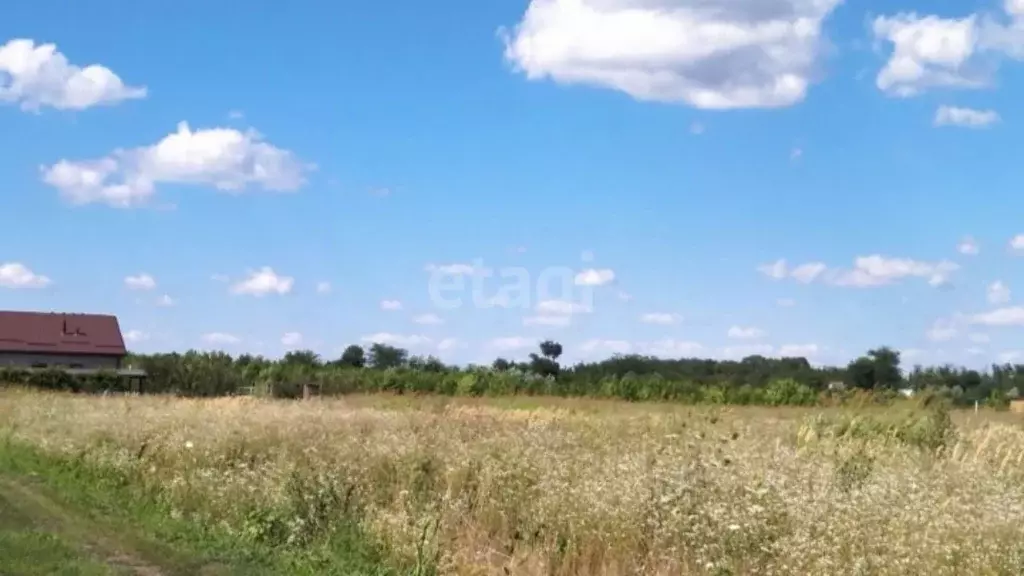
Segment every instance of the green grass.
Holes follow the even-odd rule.
[[[52,533],[42,532],[30,529],[23,529],[14,531],[0,531],[0,574],[15,576],[50,576],[54,575],[79,576],[105,576],[116,573],[107,566],[82,556],[82,552]]]
[[[15,505],[4,492],[0,492],[0,574],[14,576],[47,576],[54,575],[97,576],[113,574],[109,567],[85,556],[82,550],[59,535],[43,529],[36,524],[36,520],[19,505]]]
[[[0,437],[0,576],[135,574],[145,576],[233,576],[338,574],[347,576],[395,574],[382,568],[385,556],[382,547],[373,544],[354,526],[334,532],[328,539],[303,548],[265,547],[196,520],[176,519],[158,503],[157,495],[145,493],[127,479],[110,471],[88,466],[77,460],[49,457],[32,447]]]

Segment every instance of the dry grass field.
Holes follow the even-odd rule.
[[[0,434],[50,453],[120,470],[158,494],[176,517],[194,518],[254,539],[303,546],[327,537],[342,518],[354,519],[372,536],[386,543],[403,572],[430,566],[440,574],[662,575],[677,574],[951,574],[1024,574],[1024,430],[1019,413],[953,412],[908,406],[879,409],[776,409],[625,404],[612,402],[523,399],[485,401],[368,397],[292,402],[246,399],[188,400],[153,397],[111,398],[43,394],[0,390]]]

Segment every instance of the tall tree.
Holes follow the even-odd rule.
[[[875,386],[888,389],[896,389],[900,388],[903,381],[900,365],[901,361],[900,352],[886,346],[868,351],[868,355],[872,360],[874,364],[875,378]]]
[[[358,345],[349,345],[343,352],[337,364],[348,367],[357,368],[363,368],[366,364],[366,355],[364,349]]]
[[[551,340],[545,340],[539,344],[541,353],[544,357],[557,362],[558,357],[562,354],[563,350],[562,345]]]
[[[322,363],[319,355],[311,350],[297,350],[287,352],[282,359],[282,363],[286,365],[299,366],[307,368],[315,368],[320,367]]]
[[[372,367],[376,369],[398,368],[406,364],[408,359],[408,351],[406,350],[382,343],[374,343],[370,346],[369,353],[368,364]]]
[[[537,374],[545,376],[558,376],[560,372],[560,366],[557,361],[563,350],[561,344],[550,340],[545,340],[539,344],[541,355],[534,353],[530,354],[531,361],[530,366],[531,371]]]

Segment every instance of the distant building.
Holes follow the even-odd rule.
[[[0,368],[13,368],[33,370],[57,368],[73,374],[86,375],[101,371],[114,371],[140,389],[145,371],[122,367],[127,352],[117,318],[111,315],[6,311],[0,311]]]

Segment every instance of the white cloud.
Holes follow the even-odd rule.
[[[642,322],[652,324],[669,325],[678,323],[681,319],[680,315],[673,313],[645,313],[640,318]]]
[[[561,327],[568,326],[571,322],[572,317],[569,315],[537,315],[523,318],[523,324],[529,326],[554,326]]]
[[[142,331],[136,329],[132,329],[124,333],[124,340],[131,343],[135,343],[144,341],[149,339],[149,335]]]
[[[736,359],[740,359],[755,355],[764,356],[771,356],[774,350],[773,346],[766,344],[752,344],[750,345],[729,346],[722,349],[721,354],[724,358]]]
[[[967,255],[977,255],[980,251],[980,247],[977,241],[972,236],[965,236],[957,246],[957,251],[962,254]]]
[[[465,343],[460,340],[456,338],[445,338],[437,343],[437,349],[441,351],[447,351],[465,347]]]
[[[817,355],[819,351],[819,346],[816,344],[788,344],[779,347],[777,354],[781,357],[801,357],[808,358]]]
[[[1004,0],[1003,7],[1006,23],[996,21],[991,15],[987,15],[982,20],[980,27],[981,40],[980,44],[983,49],[995,51],[1018,60],[1024,58],[1024,4],[1019,0]]]
[[[727,337],[735,339],[756,339],[764,337],[767,333],[763,330],[756,327],[749,327],[731,326],[727,332]]]
[[[65,55],[58,51],[54,44],[36,44],[32,39],[13,39],[0,47],[0,102],[18,104],[24,110],[36,111],[46,106],[64,110],[83,110],[94,106],[114,104],[125,100],[145,98],[147,92],[146,87],[126,86],[120,77],[108,68],[97,64],[81,67],[71,64]]]
[[[428,272],[439,274],[458,276],[475,274],[480,271],[477,267],[471,264],[460,263],[442,264],[441,265],[433,264],[427,264],[425,268]]]
[[[229,276],[224,274],[211,274],[211,280],[221,283],[225,283],[230,280]]]
[[[332,290],[332,286],[330,282],[325,281],[317,282],[316,288],[316,292],[320,294],[329,294]]]
[[[382,310],[393,311],[401,310],[403,306],[401,302],[397,300],[384,300],[380,302],[380,307]]]
[[[937,110],[933,121],[936,126],[955,126],[971,128],[982,128],[987,127],[999,121],[1000,117],[997,112],[990,110],[979,110],[968,108],[945,106],[940,106]]]
[[[913,12],[905,12],[889,17],[879,17],[874,21],[873,30],[876,40],[887,41],[893,45],[892,56],[876,78],[879,89],[898,96],[911,96],[932,88],[948,87],[957,88],[977,88],[993,86],[992,77],[1003,58],[1024,59],[1024,4],[1019,0],[1004,0],[1002,5],[1003,13],[998,15],[988,11],[975,13],[959,18],[944,18],[932,15],[921,16]]]
[[[988,312],[976,314],[968,317],[969,323],[993,326],[1020,326],[1024,325],[1024,307],[1017,306],[996,309]]]
[[[444,320],[437,315],[432,313],[426,313],[414,317],[413,321],[418,324],[429,325],[436,325],[443,324]]]
[[[1011,290],[1006,284],[1000,281],[996,281],[989,285],[986,293],[988,302],[994,304],[1002,304],[1008,302],[1011,298]]]
[[[19,288],[44,288],[52,283],[51,279],[43,275],[37,274],[21,263],[16,262],[0,263],[0,287],[16,289]]]
[[[642,351],[653,356],[678,358],[681,357],[693,357],[704,353],[704,347],[700,343],[689,341],[681,341],[673,339],[664,339],[656,341],[642,344],[640,346]]]
[[[918,348],[902,348],[899,352],[900,358],[903,360],[916,360],[927,357],[930,354],[922,349]]]
[[[206,344],[218,344],[225,345],[236,344],[242,341],[236,336],[226,333],[214,332],[205,334],[201,338]]]
[[[1016,251],[1024,251],[1024,234],[1018,234],[1013,237],[1010,241],[1010,248]]]
[[[305,174],[316,167],[301,162],[290,152],[265,142],[260,134],[252,130],[243,133],[232,128],[191,129],[187,123],[180,122],[176,131],[155,144],[126,150],[120,149],[103,158],[80,161],[63,160],[43,169],[43,181],[58,189],[65,199],[76,205],[99,203],[121,208],[133,207],[149,202],[159,184],[206,185],[225,192],[242,193],[251,186],[273,191],[294,191],[305,184]]]
[[[803,100],[814,76],[820,72],[820,56],[825,45],[821,24],[841,0],[771,0],[766,2],[654,0],[533,0],[519,23],[512,32],[505,31],[505,58],[531,80],[550,78],[559,83],[591,85],[619,90],[639,100],[685,103],[698,108],[717,109],[789,106]]]
[[[271,267],[265,266],[258,270],[251,272],[247,278],[231,287],[231,293],[239,295],[250,295],[258,297],[274,293],[281,295],[288,294],[292,290],[294,283],[294,278],[287,276],[279,276]]]
[[[978,347],[970,347],[964,350],[967,354],[976,356],[985,354],[985,349]]]
[[[1000,363],[1009,363],[1014,362],[1020,358],[1024,353],[1017,351],[1005,351],[1000,353],[999,353],[997,357]]]
[[[827,270],[827,266],[823,263],[819,262],[811,262],[799,265],[791,269],[785,259],[780,259],[771,263],[758,266],[757,270],[770,278],[778,280],[790,277],[802,283],[810,283],[817,279]]]
[[[801,283],[810,283],[820,279],[832,285],[864,287],[885,285],[907,277],[918,277],[927,278],[930,285],[937,286],[946,283],[953,272],[959,269],[959,265],[949,261],[943,261],[932,263],[903,258],[891,258],[875,254],[875,255],[856,257],[853,269],[828,268],[824,263],[818,262],[805,263],[790,269],[784,258],[775,262],[758,266],[758,271],[771,278],[776,279],[792,278]]]
[[[586,305],[564,300],[545,300],[538,303],[536,308],[538,313],[545,314],[568,315],[582,313],[588,313],[592,310]]]
[[[157,305],[163,307],[170,307],[175,304],[175,300],[170,296],[165,294],[158,298],[156,302]]]
[[[926,332],[926,336],[929,340],[938,342],[952,340],[958,335],[958,331],[956,327],[950,320],[941,319],[936,321],[930,329]]]
[[[794,307],[796,304],[796,300],[791,298],[781,298],[776,301],[777,306],[782,307]]]
[[[943,261],[932,263],[903,258],[891,258],[875,254],[856,258],[854,268],[849,270],[833,270],[827,279],[831,283],[839,286],[870,287],[884,285],[909,277],[927,278],[930,285],[937,286],[946,283],[952,273],[959,269],[959,265],[949,261]]]
[[[872,28],[876,40],[892,43],[892,54],[876,78],[876,85],[884,92],[903,97],[915,95],[926,89],[938,87],[979,87],[985,85],[986,79],[973,60],[978,42],[978,18],[973,15],[959,19],[947,19],[934,16],[919,16],[915,13],[901,13],[891,17],[882,16],[875,19]]]
[[[825,264],[818,262],[813,262],[800,265],[795,268],[790,272],[790,276],[799,282],[807,284],[812,282],[818,278],[827,268]]]
[[[287,347],[292,347],[300,345],[303,341],[303,337],[301,333],[297,332],[288,332],[282,335],[281,344]]]
[[[431,343],[431,339],[421,335],[405,335],[384,332],[362,337],[362,341],[369,343],[377,343],[398,346],[418,346]]]
[[[757,270],[763,274],[773,279],[782,279],[788,276],[788,270],[787,263],[784,259],[780,259],[772,263],[761,265],[757,267]]]
[[[575,277],[575,284],[586,286],[600,286],[612,282],[615,277],[614,271],[607,269],[588,269],[578,273]]]
[[[124,278],[124,283],[126,287],[132,290],[151,290],[156,287],[156,283],[153,277],[148,274],[143,273],[135,276],[128,276]]]
[[[979,333],[973,333],[968,335],[968,339],[972,342],[981,344],[982,343],[990,343],[990,338],[987,334]]]
[[[579,345],[581,352],[588,355],[598,353],[627,354],[632,351],[633,346],[630,342],[622,340],[591,339]]]
[[[493,339],[489,343],[490,347],[498,350],[507,351],[511,351],[534,347],[538,344],[534,339],[522,337],[502,337]]]

